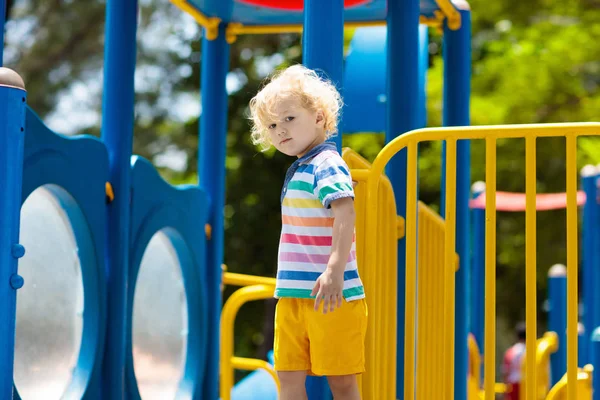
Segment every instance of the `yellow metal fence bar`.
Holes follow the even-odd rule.
[[[537,336],[536,319],[537,315],[536,302],[536,181],[536,137],[526,137],[526,166],[525,170],[526,178],[526,290],[526,378],[527,385],[526,394],[526,400],[535,400],[537,387],[536,376],[536,344]]]
[[[275,278],[266,277],[260,276],[248,275],[235,273],[225,272],[223,276],[223,283],[226,285],[238,286],[261,285],[268,285],[275,286],[276,280]]]
[[[235,369],[253,371],[258,369],[262,369],[268,373],[273,379],[276,384],[278,394],[280,391],[280,382],[276,372],[272,366],[267,362],[263,360],[247,358],[237,357],[232,357],[232,367]]]
[[[404,395],[405,400],[414,400],[415,376],[414,372],[415,358],[415,319],[416,289],[417,245],[416,241],[417,237],[417,147],[417,141],[410,141],[408,145],[407,174],[406,225],[407,223],[406,240],[406,269],[405,302],[405,353],[404,366],[405,370]]]
[[[457,142],[454,138],[446,140],[446,176],[445,199],[445,243],[444,248],[445,252],[444,273],[444,299],[445,312],[444,335],[445,339],[444,352],[444,377],[446,393],[445,399],[452,399],[454,394],[454,358],[455,294],[455,247],[456,225],[456,152]]]
[[[486,140],[486,199],[485,246],[485,289],[484,348],[484,382],[485,400],[495,400],[495,354],[496,332],[496,213],[496,144],[497,142],[495,137],[488,137]]]
[[[577,216],[578,212],[577,205],[577,178],[578,178],[576,161],[577,157],[577,137],[569,134],[566,138],[566,178],[567,200],[567,380],[568,384],[567,390],[569,399],[577,399],[577,366],[578,361],[577,357],[578,345],[577,341],[578,335],[577,331],[578,307],[578,244]]]
[[[234,382],[233,364],[234,344],[234,324],[237,313],[243,304],[250,301],[266,299],[273,297],[274,291],[274,286],[268,285],[254,285],[244,287],[238,290],[231,295],[223,307],[221,317],[221,349],[220,382],[220,392],[222,400],[231,400],[231,392]]]

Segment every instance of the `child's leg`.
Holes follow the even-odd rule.
[[[307,373],[306,371],[278,371],[278,375],[281,385],[280,400],[307,400],[307,396],[305,384]]]
[[[329,376],[327,377],[329,384],[331,390],[333,395],[334,400],[361,400],[356,375],[342,375],[340,376]]]

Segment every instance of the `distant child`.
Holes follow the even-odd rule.
[[[520,386],[522,378],[522,366],[525,355],[526,326],[524,322],[521,322],[517,324],[515,331],[516,335],[516,343],[511,346],[505,353],[503,361],[503,380],[507,387],[507,391],[505,395],[505,400],[520,400]]]
[[[315,72],[300,65],[296,65],[279,72],[250,102],[253,142],[266,150],[272,145],[282,153],[298,158],[287,171],[281,195],[282,221],[275,295],[278,300],[275,317],[275,368],[281,381],[281,400],[296,400],[307,399],[305,384],[307,374],[327,377],[335,400],[359,400],[360,396],[356,376],[365,370],[364,342],[367,325],[367,310],[363,285],[358,274],[355,245],[355,220],[353,183],[348,168],[334,145],[325,141],[337,132],[338,118],[342,104],[340,94],[330,82],[319,77]]]

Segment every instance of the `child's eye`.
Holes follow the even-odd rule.
[[[275,129],[276,125],[277,124],[272,124],[268,126],[268,129]]]
[[[288,122],[292,122],[290,121],[294,120],[295,117],[291,116],[287,116],[289,117],[286,117],[285,121]]]

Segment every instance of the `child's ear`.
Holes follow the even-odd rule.
[[[325,114],[321,111],[323,110],[317,110],[316,115],[316,121],[317,125],[324,125],[325,120],[324,115]]]

